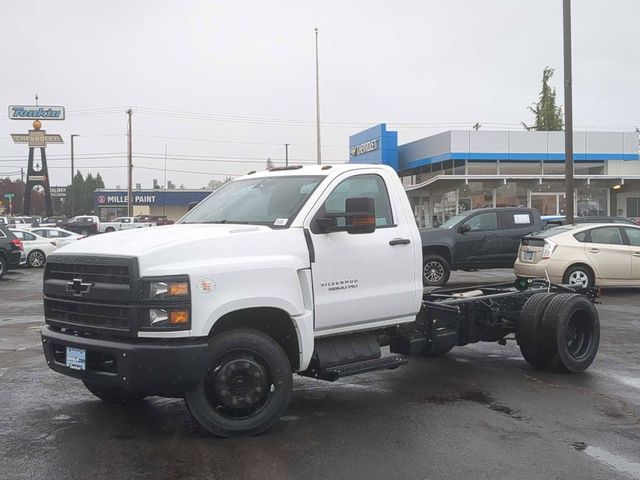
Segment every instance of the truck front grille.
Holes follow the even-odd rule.
[[[130,282],[130,274],[128,266],[114,265],[93,265],[79,264],[47,263],[46,270],[46,277],[50,279],[56,279],[68,281],[72,281],[76,278],[81,278],[86,281],[122,285],[128,285]]]
[[[123,332],[128,332],[134,323],[136,308],[130,306],[114,305],[91,303],[86,303],[68,300],[45,298],[44,303],[47,322],[53,325],[67,328],[82,327],[86,326]]]

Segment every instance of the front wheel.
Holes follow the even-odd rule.
[[[450,266],[446,259],[438,255],[432,254],[425,254],[423,258],[423,282],[424,286],[440,286],[445,285],[448,281],[450,276],[451,270]]]
[[[4,276],[8,268],[8,264],[4,257],[0,256],[0,279]]]
[[[115,232],[115,228],[111,227],[109,227],[105,229],[105,233]]]
[[[39,268],[43,267],[46,261],[46,257],[43,251],[38,250],[34,250],[29,253],[27,260],[28,265],[33,268]]]
[[[278,343],[264,333],[254,330],[240,329],[225,332],[213,337],[210,341],[210,355],[206,370],[197,389],[185,394],[185,402],[189,411],[195,420],[203,429],[216,436],[227,437],[254,435],[264,432],[280,419],[290,400],[292,389],[292,372],[289,359]]]

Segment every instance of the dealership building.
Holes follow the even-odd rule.
[[[165,216],[170,220],[176,221],[187,212],[189,203],[199,202],[211,194],[213,190],[188,190],[184,189],[172,190],[161,190],[157,189],[141,190],[136,189],[132,191],[133,201],[133,215]],[[127,190],[117,189],[97,189],[94,194],[94,205],[96,214],[104,221],[123,216],[127,216],[128,195]]]
[[[350,136],[350,162],[384,164],[395,169],[403,182],[419,226],[429,226],[441,223],[455,214],[468,209],[509,206],[532,207],[538,209],[542,215],[563,215],[565,211],[565,193],[564,132],[510,131],[448,131],[398,146],[398,132],[388,131],[384,123]],[[640,168],[638,132],[574,132],[575,213],[580,216],[612,215],[617,216],[640,217]]]

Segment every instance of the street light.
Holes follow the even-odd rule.
[[[74,137],[81,136],[78,134],[70,134],[71,143],[71,187],[69,195],[71,196],[71,208],[70,212],[72,217],[74,216],[75,206],[74,190],[73,186],[74,174]]]

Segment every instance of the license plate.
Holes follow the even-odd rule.
[[[530,262],[534,260],[534,256],[535,252],[531,251],[527,251],[525,252],[524,253],[524,261],[528,261]]]
[[[78,370],[86,370],[86,350],[70,347],[66,347],[66,366],[71,369]]]

